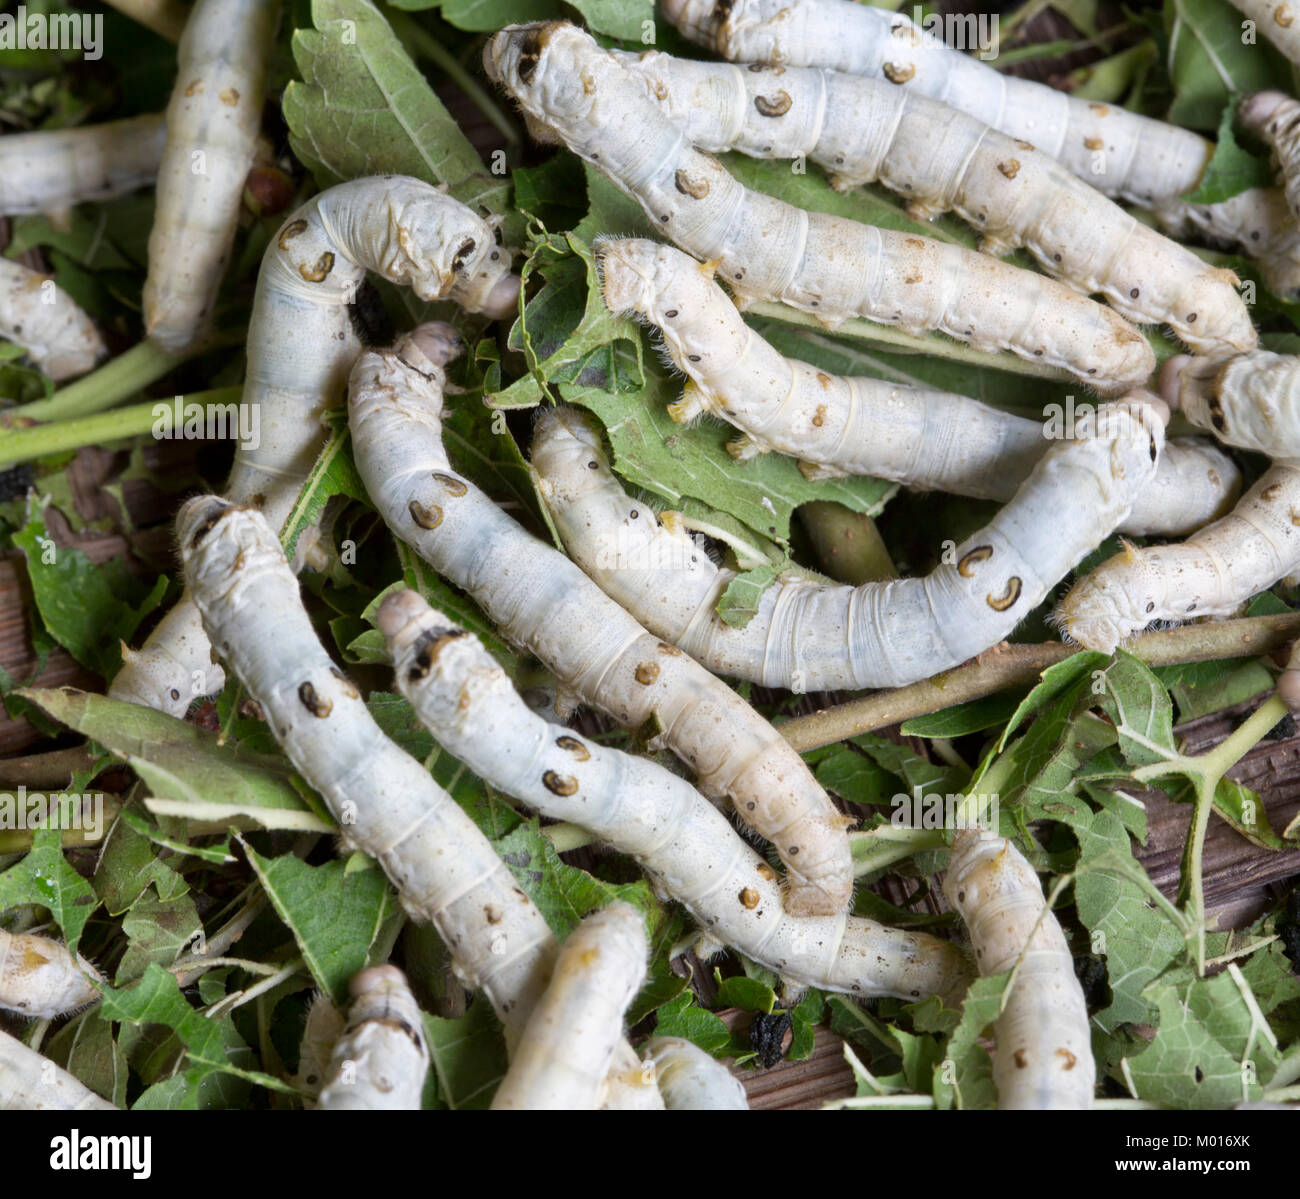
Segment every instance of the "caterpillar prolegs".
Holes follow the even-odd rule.
[[[1091,1050],[1089,1019],[1084,994],[1074,972],[1071,951],[1055,915],[1048,909],[1035,870],[1010,841],[982,829],[962,829],[956,834],[943,892],[962,917],[968,929],[982,976],[994,975],[1016,967],[997,1025],[993,1071],[1000,1109],[1088,1109],[1093,1105],[1096,1069]]]
[[[663,731],[657,740],[686,762],[709,793],[729,795],[739,816],[774,843],[787,869],[787,910],[799,916],[839,913],[848,904],[853,878],[845,818],[783,737],[731,689],[675,647],[649,634],[563,555],[534,538],[450,467],[441,435],[442,372],[424,356],[414,338],[406,338],[392,352],[363,354],[351,375],[349,420],[357,466],[369,496],[391,530],[447,579],[470,594],[508,640],[531,651],[569,690],[626,727],[638,728],[653,719]]]
[[[1163,426],[1151,407],[1141,402],[1102,405],[1089,435],[1052,445],[1014,496],[983,529],[961,542],[929,576],[851,586],[816,584],[794,576],[781,579],[763,593],[757,612],[742,629],[723,623],[715,608],[734,572],[717,567],[670,518],[661,524],[650,509],[629,497],[608,467],[598,435],[578,410],[559,408],[543,412],[535,427],[532,460],[542,494],[569,554],[615,600],[654,631],[716,672],[768,685],[810,691],[903,686],[954,667],[1003,640],[1069,570],[1123,521],[1135,497],[1152,481],[1163,442]]]
[[[668,410],[674,419],[686,421],[707,411],[740,429],[744,435],[727,446],[738,460],[773,450],[798,457],[809,475],[843,474],[875,476],[911,486],[1000,501],[1010,500],[1049,446],[1042,424],[955,394],[860,377],[838,377],[783,356],[746,325],[736,307],[700,264],[671,247],[639,239],[610,239],[597,244],[603,298],[613,312],[631,311],[659,327],[670,359],[691,380],[682,399]],[[1202,438],[1168,442],[1150,487],[1137,495],[1122,528],[1133,533],[1188,533],[1222,514],[1239,489],[1239,473],[1229,457]]]
[[[531,1014],[506,1075],[493,1098],[492,1110],[593,1110],[601,1105],[606,1078],[623,1032],[624,1015],[645,978],[648,944],[642,915],[627,903],[615,903],[585,917],[562,944],[550,983]]]
[[[27,1017],[52,1019],[78,1011],[99,1000],[99,993],[91,980],[102,978],[94,968],[80,956],[75,957],[65,945],[42,936],[31,934],[12,934],[0,928],[0,1007]]]
[[[6,258],[0,258],[0,336],[23,347],[34,364],[56,382],[85,374],[107,355],[107,349],[93,321],[52,279]]]
[[[422,1091],[430,1060],[419,1007],[402,972],[391,964],[361,970],[348,984],[352,1000],[346,1027],[334,1047],[326,1083],[319,1094],[319,1110],[420,1110]]]
[[[384,599],[377,617],[393,658],[397,685],[439,744],[498,789],[521,800],[550,818],[578,823],[638,862],[666,893],[687,907],[710,940],[736,949],[793,983],[865,997],[887,995],[913,999],[936,993],[950,999],[961,992],[967,980],[967,963],[953,944],[925,934],[892,929],[867,919],[842,914],[794,918],[784,909],[774,870],[737,833],[729,820],[686,781],[651,761],[602,746],[538,716],[521,699],[503,670],[472,635],[464,633],[412,591],[398,591]]]
[[[1121,392],[1144,381],[1155,365],[1148,341],[1117,314],[1057,282],[957,246],[803,210],[742,186],[713,158],[694,149],[686,132],[668,119],[646,93],[646,85],[575,26],[553,23],[509,28],[493,36],[484,54],[488,73],[512,94],[533,124],[551,133],[635,198],[658,228],[695,258],[716,263],[725,281],[747,299],[776,300],[810,313],[830,327],[857,315],[914,331],[939,330],[984,350],[1002,349],[1068,371],[1104,393]]]
[[[1191,252],[1143,224],[1029,142],[1002,135],[968,113],[881,80],[814,68],[741,66],[676,59],[661,53],[617,54],[620,63],[647,81],[648,93],[699,149],[718,152],[732,149],[763,158],[810,158],[831,173],[833,183],[842,190],[877,180],[909,199],[911,214],[925,220],[952,209],[984,234],[983,250],[997,255],[1024,245],[1048,274],[1067,281],[1086,294],[1103,294],[1113,309],[1137,323],[1166,322],[1185,343],[1204,353],[1252,349],[1258,339],[1231,272],[1210,267]]]
[[[240,442],[225,493],[234,501],[257,505],[276,530],[284,523],[324,441],[323,413],[344,400],[347,374],[361,347],[347,312],[369,269],[425,299],[451,298],[470,310],[498,318],[514,308],[520,281],[509,273],[509,252],[499,246],[488,223],[435,187],[407,176],[372,176],[341,184],[313,198],[290,216],[264,254],[250,322],[242,406],[258,413],[257,436]],[[219,691],[224,681],[188,596],[184,596],[139,651],[124,651],[124,665],[110,688],[110,696],[181,715],[195,695]]]
[[[187,22],[178,49],[178,73],[167,114],[167,143],[159,169],[154,223],[149,240],[149,268],[143,295],[145,328],[150,338],[167,351],[179,354],[205,332],[235,236],[245,179],[253,160],[261,118],[267,70],[274,47],[280,0],[198,0]]]

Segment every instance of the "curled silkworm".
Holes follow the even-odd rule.
[[[99,993],[92,980],[101,980],[98,971],[80,956],[75,957],[65,945],[42,936],[30,934],[12,934],[0,929],[0,1007],[29,1017],[51,1019],[76,1012],[98,1001]]]
[[[468,815],[417,762],[386,737],[370,715],[357,688],[341,673],[320,645],[300,598],[297,581],[264,514],[209,495],[187,501],[176,520],[186,579],[212,642],[259,705],[282,748],[302,776],[322,794],[348,846],[374,856],[392,881],[406,910],[416,919],[433,923],[448,947],[459,977],[484,991],[508,1032],[518,1033],[549,975],[557,946],[544,920]]]
[[[420,1010],[403,973],[392,965],[364,969],[352,978],[349,989],[353,1000],[345,1029],[333,1048],[327,1080],[318,1097],[320,1110],[418,1110],[430,1060]]]
[[[728,794],[742,819],[773,841],[788,869],[787,909],[799,916],[836,913],[847,904],[853,883],[845,820],[783,737],[732,690],[678,650],[651,635],[588,580],[578,567],[525,531],[475,487],[452,471],[441,439],[442,371],[408,338],[390,352],[363,354],[353,371],[350,388],[350,426],[358,469],[371,500],[393,532],[450,581],[470,594],[508,640],[531,651],[571,693],[600,708],[625,727],[638,728],[653,719],[662,731],[657,741],[680,756],[711,794]],[[432,529],[418,514],[436,509],[442,516]]]
[[[1047,906],[1039,880],[1030,864],[1011,842],[983,829],[963,829],[956,834],[943,892],[962,917],[968,929],[982,976],[1016,969],[995,1027],[996,1046],[993,1071],[1000,1109],[1089,1109],[1093,1104],[1096,1069],[1091,1050],[1089,1018],[1084,995],[1074,971],[1073,958],[1059,922]]]
[[[80,202],[102,202],[154,183],[168,133],[164,114],[152,114],[109,123],[58,130],[6,135],[0,139],[0,215],[22,215],[40,212],[59,213]]]
[[[626,903],[616,903],[587,916],[564,941],[549,985],[530,1016],[508,1070],[493,1099],[493,1110],[593,1110],[602,1104],[606,1079],[622,1036],[624,1016],[645,977],[648,943],[641,913]]]
[[[795,984],[867,997],[885,994],[912,999],[931,994],[954,996],[966,984],[966,962],[953,944],[927,935],[888,928],[868,919],[842,915],[792,918],[783,908],[775,871],[739,836],[728,819],[685,780],[651,761],[597,744],[533,713],[519,696],[504,672],[473,635],[466,635],[413,591],[399,591],[383,600],[377,619],[387,638],[399,688],[440,744],[499,790],[520,799],[548,817],[579,823],[616,849],[633,857],[666,893],[683,904],[713,941],[731,946]]]
[[[1255,94],[1243,102],[1239,109],[1240,119],[1245,126],[1257,132],[1273,149],[1284,183],[1283,191],[1292,215],[1300,220],[1300,103],[1281,92],[1272,91]],[[1300,33],[1296,33],[1297,48],[1300,48]]]
[[[654,1065],[658,1087],[669,1110],[749,1110],[745,1086],[720,1062],[691,1042],[679,1037],[658,1036],[646,1043],[642,1049],[644,1059]]]
[[[91,1110],[117,1110],[114,1105],[93,1092],[71,1074],[0,1029],[0,1110],[86,1111]]]
[[[715,159],[692,148],[687,133],[666,117],[646,92],[646,84],[572,25],[554,23],[505,29],[491,38],[484,56],[489,74],[506,88],[535,123],[554,133],[568,148],[597,167],[640,203],[657,227],[687,252],[714,265],[726,282],[747,299],[777,300],[812,314],[830,327],[857,315],[912,331],[939,330],[984,350],[1002,349],[1070,372],[1102,392],[1121,392],[1144,381],[1154,367],[1154,355],[1146,339],[1118,315],[1062,284],[961,247],[802,209],[745,188]]]
[[[282,525],[324,442],[323,414],[344,400],[347,373],[361,348],[347,311],[369,270],[413,290],[424,301],[449,297],[495,318],[511,310],[517,300],[519,280],[509,273],[509,254],[498,246],[488,223],[435,187],[407,176],[373,176],[341,184],[311,199],[286,220],[264,255],[250,321],[243,408],[257,413],[256,436],[240,441],[226,492],[231,499],[260,507],[275,530]],[[194,696],[219,690],[223,682],[189,598],[184,595],[139,651],[124,651],[124,667],[113,681],[109,695],[180,715]]]
[[[1194,190],[1211,155],[1212,145],[1195,133],[1112,106],[1072,97],[1051,87],[1006,74],[947,45],[899,13],[846,0],[666,0],[664,15],[687,37],[733,62],[789,67],[819,67],[879,78],[949,105],[1006,134],[1032,143],[1104,193],[1143,205]]]
[[[0,336],[21,345],[36,366],[56,382],[87,373],[108,352],[92,320],[52,279],[8,259],[0,257]]]
[[[1300,357],[1260,350],[1221,361],[1179,357],[1168,360],[1161,374],[1161,387],[1170,403],[1177,405],[1191,422],[1213,433],[1226,444],[1262,453],[1281,463],[1300,464]]]
[[[655,632],[718,673],[801,691],[903,686],[951,668],[1005,639],[1062,577],[1125,518],[1134,499],[1155,475],[1164,428],[1149,406],[1140,402],[1102,405],[1087,435],[1051,446],[1013,497],[984,528],[949,550],[929,576],[851,586],[816,584],[798,577],[783,578],[763,592],[757,612],[742,629],[725,624],[714,609],[735,573],[715,565],[671,519],[659,524],[641,502],[630,499],[607,465],[598,435],[576,409],[544,411],[535,430],[531,460],[554,523],[570,555],[615,600]]]
[[[145,327],[150,338],[168,352],[179,353],[205,333],[234,239],[245,180],[253,160],[260,123],[267,70],[274,47],[280,0],[198,0],[187,22],[178,49],[178,73],[167,114],[167,143],[159,169],[154,223],[149,242],[149,268],[143,295]]]
[[[660,327],[668,355],[690,380],[685,396],[668,410],[675,420],[689,420],[707,411],[742,430],[744,436],[727,446],[738,459],[773,450],[800,458],[807,473],[863,475],[980,498],[1009,501],[1049,446],[1041,424],[955,394],[863,377],[840,377],[783,356],[744,323],[738,310],[692,258],[670,247],[645,240],[619,239],[597,243],[603,296],[612,311],[630,311]],[[1239,472],[1228,457],[1203,439],[1169,442],[1150,487],[1140,493],[1121,528],[1132,533],[1186,534],[1222,514],[1239,490]]]
[[[700,150],[737,150],[754,157],[810,158],[828,170],[838,188],[878,181],[907,197],[912,214],[924,220],[953,209],[983,233],[985,250],[1000,254],[1024,245],[1049,275],[1067,280],[1086,294],[1103,294],[1112,308],[1136,323],[1166,322],[1182,340],[1202,353],[1244,351],[1256,345],[1257,336],[1231,271],[1213,268],[1132,216],[1032,144],[1000,134],[969,113],[884,81],[815,68],[746,69],[732,64],[700,63],[651,52],[617,56],[625,67],[646,79],[648,94]],[[779,87],[784,100],[779,112],[764,102],[765,94]]]
[[[1109,652],[1153,621],[1175,622],[1209,616],[1228,616],[1251,597],[1300,569],[1300,469],[1276,463],[1249,489],[1229,515],[1197,532],[1184,542],[1141,549],[1129,545],[1074,585],[1061,603],[1054,618],[1068,638],[1089,649]]]

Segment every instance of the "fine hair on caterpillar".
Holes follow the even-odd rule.
[[[0,928],[0,1008],[28,1017],[48,1020],[77,1013],[98,1002],[101,996],[94,982],[103,980],[102,975],[78,953],[75,957],[65,945],[37,934],[12,934]]]
[[[412,590],[387,595],[376,614],[394,664],[396,685],[441,746],[498,789],[552,819],[576,822],[641,864],[658,888],[687,907],[706,936],[778,972],[789,983],[864,996],[887,994],[912,999],[928,994],[955,995],[965,986],[966,964],[951,944],[925,934],[893,929],[856,916],[792,917],[783,907],[776,872],[731,826],[727,818],[684,779],[649,760],[603,746],[530,712],[502,669],[473,635],[466,634]]]
[[[347,373],[361,348],[347,312],[369,270],[410,289],[426,302],[446,298],[495,318],[515,309],[520,281],[510,273],[510,253],[498,245],[490,224],[433,185],[405,176],[372,176],[348,182],[322,192],[290,215],[268,246],[259,273],[250,324],[242,405],[260,412],[258,445],[240,441],[225,492],[233,501],[257,505],[275,530],[282,526],[325,441],[324,413],[345,401]],[[139,651],[125,650],[123,667],[110,686],[110,696],[181,716],[195,696],[219,691],[224,682],[190,597],[183,595]]]
[[[844,817],[783,737],[734,691],[673,646],[653,636],[603,593],[568,558],[534,538],[450,466],[442,440],[443,382],[441,372],[408,337],[387,353],[363,353],[351,375],[349,421],[357,467],[372,501],[392,531],[445,578],[471,595],[507,640],[532,652],[569,692],[608,714],[623,727],[640,728],[653,719],[662,730],[652,746],[672,749],[709,794],[726,794],[749,825],[773,842],[787,869],[786,909],[801,917],[842,912],[852,891],[852,865]]]
[[[749,327],[718,284],[688,254],[645,239],[597,239],[596,250],[603,298],[612,312],[630,311],[658,331],[673,365],[690,378],[682,399],[668,408],[673,420],[690,421],[704,415],[720,417],[743,432],[726,447],[740,461],[771,450],[795,456],[809,478],[864,474],[916,487],[1003,501],[1009,501],[1047,450],[1050,428],[959,395],[862,377],[840,377],[780,354]],[[1151,485],[1137,496],[1121,528],[1132,533],[1187,533],[1222,514],[1238,492],[1239,472],[1228,457],[1205,440],[1181,439],[1168,444]],[[1092,436],[1096,407],[1069,403],[1069,435]],[[680,543],[655,542],[661,548]]]
[[[1140,384],[1154,369],[1154,353],[1145,338],[1119,315],[1065,285],[958,246],[802,209],[744,187],[714,158],[693,148],[686,133],[665,116],[646,92],[646,84],[574,26],[555,22],[503,29],[490,40],[484,54],[486,70],[531,117],[639,202],[656,227],[694,257],[715,264],[719,273],[745,300],[776,300],[809,313],[832,329],[851,317],[865,317],[915,333],[936,329],[985,351],[1006,350],[1037,363],[1057,367],[1110,395]]]
[[[599,434],[578,410],[558,407],[543,414],[534,437],[531,459],[541,494],[569,554],[611,597],[653,631],[717,673],[801,692],[903,686],[949,669],[1002,641],[1072,568],[1125,518],[1135,498],[1154,478],[1163,441],[1163,423],[1148,404],[1103,405],[1094,436],[1052,444],[1014,496],[984,528],[964,539],[928,576],[851,586],[817,584],[795,576],[780,578],[759,599],[757,612],[743,628],[725,624],[715,609],[735,572],[716,568],[700,555],[679,557],[684,569],[597,569],[597,553],[610,537],[682,538],[680,523],[670,512],[657,519],[629,499],[607,464]]]

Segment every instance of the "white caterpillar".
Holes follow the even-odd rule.
[[[334,1046],[342,1035],[346,1020],[325,993],[318,993],[312,1001],[307,1013],[303,1034],[300,1043],[299,1060],[296,1081],[308,1094],[313,1101],[318,1097],[321,1088],[329,1075],[329,1068]]]
[[[297,210],[282,227],[263,257],[249,328],[243,408],[258,415],[257,436],[240,442],[226,492],[229,499],[258,506],[275,530],[285,521],[324,441],[323,413],[343,401],[348,371],[361,348],[347,312],[368,270],[411,289],[425,301],[449,296],[467,308],[496,318],[514,309],[519,280],[509,273],[509,253],[498,246],[489,224],[437,188],[406,176],[365,177],[327,190]],[[124,665],[110,687],[110,696],[181,716],[195,694],[217,692],[224,682],[191,601],[184,595],[139,651],[124,650]]]
[[[1222,361],[1180,357],[1168,360],[1161,374],[1161,386],[1168,402],[1179,407],[1191,422],[1212,432],[1226,444],[1262,453],[1283,464],[1300,464],[1300,357],[1261,350]]]
[[[403,973],[392,965],[362,969],[350,982],[351,1005],[346,1028],[334,1047],[327,1081],[319,1094],[319,1110],[418,1110],[430,1061],[420,1010]]]
[[[1073,98],[1049,86],[1000,73],[985,63],[952,49],[901,14],[846,0],[665,0],[663,14],[684,36],[734,62],[793,67],[813,66],[886,79],[970,115],[1009,136],[1034,143],[1100,191],[1141,205],[1194,190],[1214,147],[1194,133],[1114,107]]]
[[[1300,468],[1275,463],[1242,498],[1229,515],[1194,534],[1183,543],[1138,549],[1130,545],[1075,584],[1064,598],[1054,618],[1069,638],[1088,649],[1110,652],[1153,621],[1179,621],[1206,616],[1228,616],[1251,597],[1300,569]]]
[[[1273,149],[1283,180],[1283,191],[1292,216],[1300,219],[1300,103],[1281,92],[1271,91],[1255,94],[1242,103],[1239,109],[1239,116],[1244,125],[1258,133]],[[1300,33],[1297,33],[1297,47],[1300,48]]]
[[[76,1012],[98,1001],[99,993],[91,980],[102,978],[95,968],[79,956],[74,957],[65,945],[42,936],[30,934],[12,934],[0,929],[0,1007],[29,1017],[51,1019]]]
[[[720,1062],[691,1042],[682,1038],[661,1036],[650,1040],[642,1047],[643,1059],[654,1064],[659,1089],[669,1110],[749,1110],[745,1086]]]
[[[167,129],[164,114],[152,114],[104,124],[6,135],[0,139],[0,215],[23,215],[41,212],[58,214],[83,201],[102,202],[154,183],[166,141]]]
[[[1293,64],[1300,64],[1300,27],[1295,24],[1300,11],[1285,0],[1230,0],[1235,7],[1254,22],[1258,30]]]
[[[1074,972],[1071,951],[1055,915],[1047,908],[1041,885],[1031,865],[1010,841],[982,829],[963,829],[956,834],[943,891],[967,925],[982,976],[1017,969],[997,1022],[993,1073],[1000,1110],[1085,1110],[1093,1106],[1096,1069],[1091,1050],[1089,1018],[1083,992]]]
[[[245,179],[252,163],[260,124],[267,70],[274,47],[279,0],[198,0],[187,22],[178,50],[178,74],[167,113],[167,144],[159,169],[154,223],[149,242],[149,267],[143,295],[145,327],[150,338],[167,352],[180,353],[205,333],[235,236]]]
[[[1090,435],[1052,445],[1014,496],[983,529],[954,546],[929,576],[852,585],[819,585],[797,577],[783,578],[764,592],[757,612],[743,629],[724,624],[715,609],[734,572],[716,566],[670,518],[661,525],[643,502],[631,500],[607,466],[598,435],[576,409],[544,411],[535,428],[531,460],[556,528],[573,559],[614,599],[653,630],[717,673],[800,691],[900,687],[949,669],[1002,641],[1066,573],[1125,518],[1134,499],[1155,475],[1164,429],[1152,408],[1142,402],[1102,405]]]
[[[467,814],[434,781],[422,765],[386,738],[369,714],[359,692],[322,649],[302,604],[297,581],[264,514],[211,495],[188,500],[177,517],[177,531],[187,581],[213,644],[263,710],[272,731],[299,773],[319,791],[341,827],[344,844],[374,856],[396,887],[404,907],[415,919],[433,923],[449,948],[460,978],[484,991],[507,1030],[518,1033],[544,987],[557,949],[543,918]]]
[[[532,122],[605,173],[640,203],[657,227],[695,257],[715,263],[728,284],[748,299],[777,300],[813,314],[830,327],[859,315],[916,332],[934,328],[986,351],[1001,349],[1069,371],[1103,392],[1120,392],[1142,382],[1154,368],[1154,355],[1146,339],[1118,315],[1060,283],[963,248],[801,209],[741,186],[715,159],[692,148],[686,132],[670,121],[647,95],[645,85],[573,25],[554,23],[505,29],[492,37],[484,54],[488,74],[512,94]]]
[[[617,903],[586,916],[563,943],[549,986],[530,1016],[508,1070],[493,1099],[492,1110],[593,1110],[601,1105],[606,1078],[622,1035],[624,1016],[645,977],[648,945],[642,915],[629,904]]]
[[[926,220],[952,209],[984,234],[983,251],[999,255],[1024,245],[1049,275],[1068,281],[1086,294],[1103,294],[1112,308],[1137,323],[1166,322],[1183,341],[1203,353],[1249,350],[1258,339],[1232,272],[1207,266],[1193,253],[1140,222],[1029,142],[1002,135],[968,113],[881,80],[814,68],[742,66],[681,60],[660,53],[618,54],[620,63],[646,80],[649,94],[699,149],[718,152],[733,149],[761,158],[811,158],[830,172],[834,185],[843,190],[877,180],[908,198],[912,216]]]
[[[630,615],[600,592],[573,563],[526,532],[470,483],[451,471],[441,437],[442,372],[409,337],[388,353],[367,352],[358,361],[350,381],[350,425],[358,470],[372,501],[392,531],[451,582],[469,593],[508,640],[531,651],[571,692],[604,711],[625,727],[637,728],[654,719],[662,730],[658,739],[687,763],[710,794],[728,794],[741,818],[774,842],[788,870],[787,909],[799,916],[838,913],[846,906],[852,889],[852,865],[844,818],[788,743],[736,693],[674,647],[648,634]]]
[[[115,1106],[93,1092],[71,1074],[0,1029],[0,1110],[10,1111],[23,1110],[58,1111],[116,1110]]]
[[[107,349],[93,321],[52,279],[6,258],[0,258],[0,336],[23,347],[34,364],[56,382],[86,373],[107,355]]]
[[[726,817],[687,782],[653,762],[600,745],[539,717],[520,698],[503,670],[472,635],[465,634],[411,590],[386,596],[377,619],[387,638],[399,689],[440,744],[486,781],[551,818],[579,823],[621,852],[631,855],[666,893],[685,905],[712,941],[731,946],[795,984],[862,996],[894,995],[904,998],[959,994],[967,981],[967,964],[955,945],[923,933],[911,933],[845,914],[794,919],[784,911],[775,872],[737,833]]]
[[[744,435],[727,446],[740,461],[771,450],[798,457],[809,476],[864,475],[980,498],[1009,501],[1049,446],[1042,424],[955,394],[861,377],[837,377],[780,354],[746,325],[737,309],[700,264],[671,247],[644,240],[620,239],[597,243],[603,298],[613,312],[630,311],[660,327],[670,359],[691,379],[682,399],[668,408],[674,420],[687,421],[707,412],[741,429]],[[1132,533],[1186,534],[1222,514],[1239,491],[1240,474],[1230,458],[1202,438],[1167,442],[1152,484],[1138,495],[1122,529]]]

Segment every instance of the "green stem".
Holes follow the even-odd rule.
[[[54,392],[49,398],[14,407],[5,412],[6,419],[25,418],[46,422],[89,415],[112,407],[160,379],[181,363],[203,352],[240,344],[245,334],[243,329],[221,334],[180,355],[168,354],[146,339],[95,371]],[[0,442],[8,435],[0,432]]]
[[[16,430],[0,438],[0,468],[89,445],[98,445],[150,433],[158,419],[160,407],[170,407],[176,400],[154,400],[110,412]],[[231,387],[179,397],[184,404],[203,404],[208,415],[218,415],[221,408],[239,404],[242,392],[240,387]]]
[[[598,839],[585,829],[578,825],[566,822],[544,826],[540,831],[552,844],[557,853],[563,853],[595,843]]]
[[[946,848],[943,830],[918,828],[907,826],[884,825],[874,829],[849,834],[855,877],[862,876],[911,857],[922,851]]]
[[[812,501],[799,508],[799,518],[813,544],[817,559],[824,572],[836,581],[856,586],[867,582],[897,578],[898,574],[872,518],[833,501]]]

